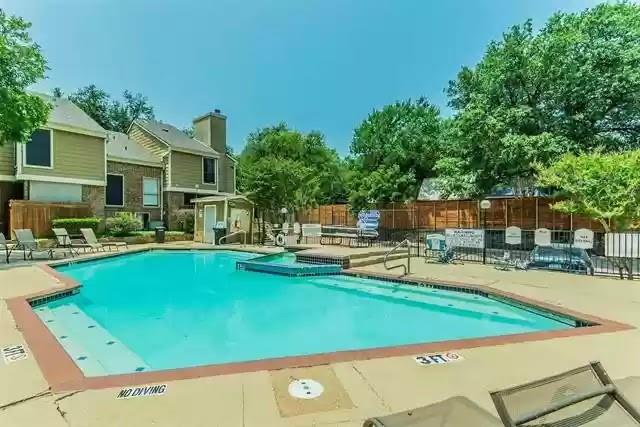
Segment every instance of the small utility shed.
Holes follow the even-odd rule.
[[[214,229],[222,227],[226,228],[225,235],[243,230],[246,232],[247,243],[250,241],[251,235],[253,204],[249,199],[242,195],[219,195],[209,196],[191,200],[195,204],[194,221],[194,240],[197,242],[218,244],[215,238]],[[231,239],[228,242],[236,242],[244,240],[241,234]]]

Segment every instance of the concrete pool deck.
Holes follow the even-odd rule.
[[[420,366],[409,356],[403,356],[328,364],[324,366],[331,370],[338,382],[335,387],[326,383],[326,394],[346,392],[350,404],[320,405],[301,401],[298,408],[287,409],[284,416],[276,396],[282,395],[281,382],[275,381],[271,372],[262,371],[168,382],[167,393],[161,396],[116,400],[119,388],[52,394],[31,353],[27,359],[9,364],[0,363],[0,426],[111,426],[115,425],[194,426],[359,426],[365,418],[432,403],[457,395],[466,396],[490,412],[495,413],[488,391],[521,383],[572,368],[596,359],[601,361],[614,379],[640,375],[640,333],[637,328],[625,331],[458,350],[465,360],[445,365]],[[640,327],[640,286],[635,282],[540,271],[498,271],[488,266],[427,264],[415,258],[412,263],[413,276],[417,277],[481,285],[588,314]],[[0,347],[26,343],[6,306],[6,299],[59,287],[60,283],[33,264],[0,269]],[[313,377],[321,374],[301,367],[294,375]],[[379,264],[359,269],[368,272],[385,272]],[[627,397],[640,407],[640,392]]]

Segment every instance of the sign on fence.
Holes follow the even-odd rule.
[[[510,226],[505,229],[505,243],[511,245],[520,245],[522,241],[522,232],[520,228],[516,226]]]
[[[634,233],[605,233],[605,256],[610,257],[633,258],[640,258],[640,234]]]
[[[321,237],[322,233],[322,228],[320,224],[302,224],[301,229],[303,238],[304,237]]]
[[[426,242],[428,250],[441,251],[445,250],[445,236],[442,234],[428,234],[424,237]]]
[[[574,234],[574,247],[578,248],[587,249],[592,249],[594,245],[594,234],[592,230],[582,228],[575,231]]]
[[[545,228],[540,228],[535,230],[534,239],[535,245],[542,246],[551,246],[551,233],[549,229]]]
[[[480,229],[448,229],[445,230],[446,247],[448,247],[484,248],[484,230]]]

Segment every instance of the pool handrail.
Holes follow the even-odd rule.
[[[241,233],[243,233],[243,238],[244,236],[243,242],[243,246],[246,246],[246,240],[247,234],[246,230],[239,230],[221,237],[218,240],[218,245],[221,245],[223,240],[225,239]]]
[[[410,271],[410,259],[411,253],[410,246],[411,248],[411,243],[409,239],[406,239],[401,242],[395,246],[389,251],[385,255],[383,260],[383,264],[386,270],[391,270],[396,268],[403,267],[404,271],[403,276],[407,275]],[[388,256],[405,244],[407,245],[408,252],[407,255],[407,264],[401,264],[391,267],[387,266],[387,262]]]

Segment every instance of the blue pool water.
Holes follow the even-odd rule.
[[[253,258],[255,254],[215,251],[153,251],[96,261],[72,264],[57,269],[83,284],[80,294],[33,308],[87,376],[176,368],[199,365],[348,350],[568,328],[572,325],[481,296],[451,291],[417,287],[342,275],[303,277],[291,277],[236,270],[235,261]]]

